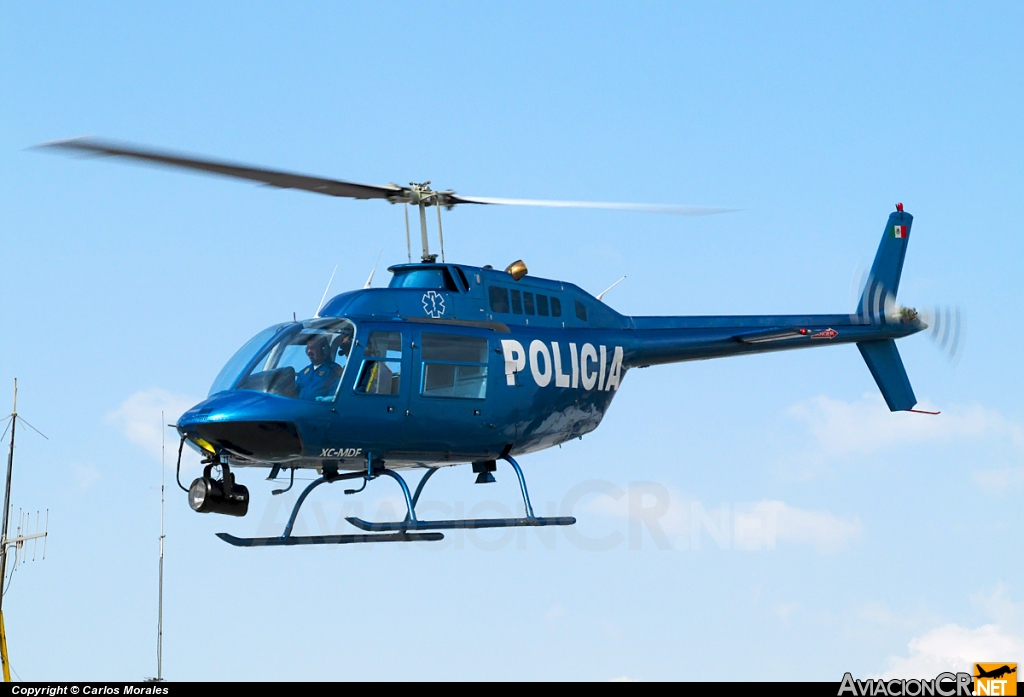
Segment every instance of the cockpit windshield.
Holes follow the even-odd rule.
[[[336,395],[346,368],[355,333],[355,326],[347,319],[329,318],[282,325],[265,330],[236,354],[218,377],[211,392],[227,389],[260,391],[292,398],[320,401],[332,401]],[[232,368],[230,377],[225,375]]]

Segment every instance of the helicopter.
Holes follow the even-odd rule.
[[[536,516],[517,457],[577,439],[597,428],[630,370],[671,363],[844,344],[856,344],[890,411],[916,411],[917,400],[894,341],[931,328],[946,349],[956,352],[961,339],[958,313],[938,312],[932,318],[895,302],[914,217],[899,202],[888,218],[855,312],[823,315],[713,316],[625,316],[573,283],[531,276],[521,259],[503,269],[445,262],[441,210],[463,205],[514,205],[615,209],[695,215],[726,213],[725,208],[475,197],[431,189],[430,183],[371,185],[265,169],[89,138],[50,142],[39,147],[95,156],[107,156],[240,178],[274,187],[356,199],[379,199],[404,206],[408,262],[389,267],[392,277],[387,288],[366,287],[323,299],[314,318],[276,324],[258,333],[233,355],[214,380],[207,398],[184,413],[173,425],[179,433],[178,482],[194,511],[244,517],[249,505],[248,489],[236,481],[235,469],[268,468],[271,481],[289,471],[289,491],[299,470],[320,474],[299,495],[280,537],[242,538],[218,532],[223,541],[242,547],[442,540],[444,530],[573,525],[576,518]],[[415,507],[429,479],[443,467],[469,464],[479,484],[494,482],[498,461],[512,466],[519,483],[526,515],[519,518],[421,520]],[[347,517],[357,534],[292,535],[298,512],[312,491],[324,483],[362,479],[360,491],[381,476],[395,480],[407,506],[404,520],[379,522]],[[181,456],[185,443],[202,455],[203,473],[186,488],[180,481]],[[421,260],[412,261],[408,205],[419,209]],[[436,208],[440,258],[429,250],[426,210]],[[413,490],[401,472],[423,472]]]

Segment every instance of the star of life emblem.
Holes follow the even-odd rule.
[[[437,292],[432,290],[424,294],[422,300],[425,313],[433,319],[439,319],[445,312],[445,305],[443,295]]]

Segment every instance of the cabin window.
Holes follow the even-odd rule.
[[[460,290],[446,268],[433,268],[414,269],[397,273],[393,276],[389,288],[433,289],[454,291],[458,292]]]
[[[535,315],[535,309],[534,294],[530,292],[523,292],[524,303],[524,307],[526,315]]]
[[[561,317],[561,304],[559,298],[555,297],[550,297],[551,309],[551,315],[554,317]]]
[[[586,306],[579,301],[575,299],[575,312],[578,319],[584,322],[588,321],[587,320],[587,310]]]
[[[422,352],[423,364],[421,394],[427,397],[484,399],[486,392],[488,350],[486,338],[424,332],[422,336]]]
[[[549,310],[548,297],[541,294],[537,294],[536,299],[536,304],[537,314],[541,316],[549,316]]]
[[[523,312],[522,295],[520,291],[514,289],[510,291],[511,297],[511,306],[513,314],[522,314]]]
[[[489,289],[489,297],[491,311],[497,313],[507,313],[510,311],[508,291],[504,287],[492,286]]]
[[[394,395],[399,394],[402,352],[401,332],[372,331],[369,335],[364,353],[364,358],[355,392],[365,394]]]

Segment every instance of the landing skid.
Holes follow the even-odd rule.
[[[439,532],[419,532],[436,530],[560,526],[576,524],[575,517],[538,517],[534,515],[522,470],[513,458],[507,455],[501,457],[514,468],[519,480],[526,513],[524,518],[466,519],[453,520],[423,521],[416,519],[415,508],[426,483],[439,468],[429,468],[419,482],[413,495],[403,477],[396,472],[386,469],[374,470],[372,454],[368,454],[366,471],[322,476],[308,485],[298,498],[281,537],[239,538],[226,533],[217,533],[219,538],[232,545],[242,547],[284,546],[324,544],[355,544],[381,542],[441,541],[444,536]],[[320,484],[349,479],[363,478],[364,484],[382,475],[392,477],[401,487],[407,507],[405,520],[394,522],[370,522],[352,516],[345,519],[356,528],[372,534],[358,534],[315,536],[291,536],[299,510],[310,492]],[[345,490],[351,494],[360,490]]]
[[[324,544],[347,544],[385,542],[440,541],[444,536],[440,533],[426,533],[364,534],[335,535],[323,536],[291,536],[256,538],[241,538],[225,533],[217,533],[217,537],[234,546],[241,547],[286,546]]]
[[[373,532],[435,530],[520,527],[562,526],[575,524],[575,517],[535,517],[504,519],[477,519],[426,521],[411,521],[376,523],[366,521],[352,516],[345,519],[354,526],[364,531]]]

